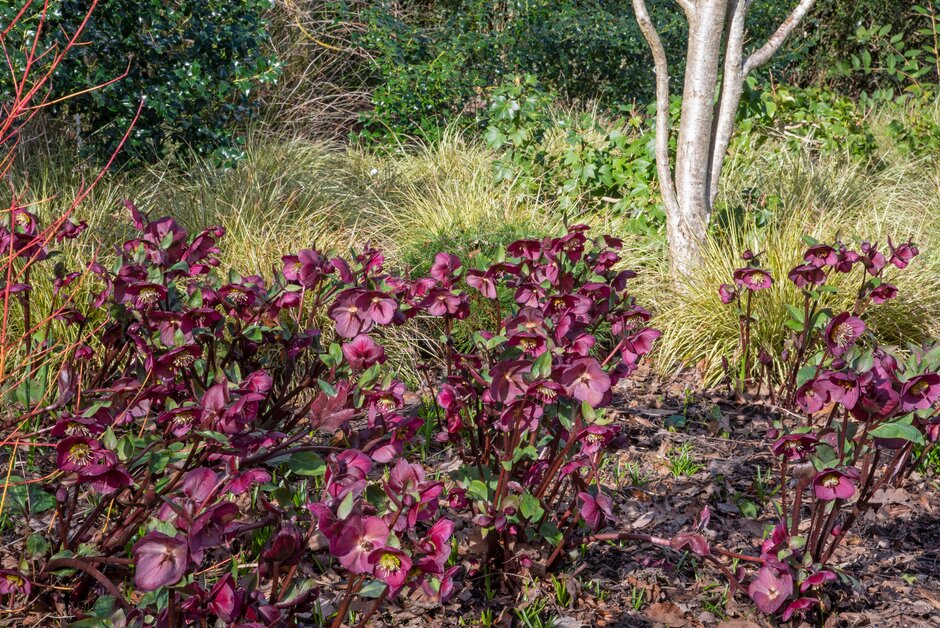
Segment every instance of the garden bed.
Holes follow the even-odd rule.
[[[697,391],[692,380],[662,381],[645,368],[619,388],[613,410],[626,438],[623,448],[612,453],[602,483],[614,499],[620,522],[611,528],[668,537],[691,528],[705,505],[711,510],[711,523],[705,535],[715,547],[756,556],[761,549],[750,540],[762,538],[764,523],[773,517],[769,501],[761,502],[761,491],[772,491],[778,478],[767,471],[774,463],[764,436],[779,411],[763,402],[740,404],[724,390]],[[482,617],[492,617],[496,625],[553,625],[566,628],[596,626],[667,626],[676,628],[718,625],[733,628],[774,625],[754,610],[743,588],[734,597],[728,590],[728,582],[718,571],[681,554],[630,541],[595,544],[576,553],[551,574],[541,574],[525,595],[498,594],[488,600],[483,587],[467,581],[443,609],[424,608],[408,601],[389,606],[384,618],[387,626],[480,626]],[[936,626],[940,620],[940,529],[937,478],[915,474],[905,489],[892,489],[881,494],[882,508],[868,514],[847,537],[834,562],[858,581],[856,588],[843,582],[829,590],[835,608],[827,609],[826,626]],[[669,462],[686,443],[691,464],[703,466],[693,474],[674,476]],[[628,470],[633,464],[649,481],[641,487],[632,486]],[[540,613],[525,614],[525,607],[541,609]],[[669,422],[684,423],[684,427],[665,428]],[[756,507],[757,517],[741,512]],[[471,529],[468,521],[457,532]]]

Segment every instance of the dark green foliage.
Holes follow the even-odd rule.
[[[802,30],[802,44],[800,52],[791,60],[786,70],[791,80],[800,84],[823,83],[835,83],[848,92],[866,88],[858,76],[853,77],[832,71],[858,51],[855,36],[859,28],[874,25],[891,25],[893,31],[913,35],[910,20],[910,12],[915,2],[911,0],[818,0],[805,21]],[[792,40],[787,47],[793,48]]]
[[[238,156],[239,150],[232,132],[233,126],[252,117],[259,88],[275,76],[276,62],[264,51],[267,38],[264,14],[271,7],[270,0],[102,0],[94,11],[81,38],[86,43],[59,67],[55,76],[55,98],[87,90],[128,72],[127,77],[106,87],[70,98],[52,108],[53,115],[81,133],[83,147],[100,159],[106,158],[115,148],[128,127],[142,97],[146,104],[122,156],[149,161],[168,154],[173,148],[186,145],[202,155],[211,155],[224,161]],[[43,42],[48,47],[76,30],[91,4],[90,0],[58,0],[50,3],[50,18]],[[22,3],[0,7],[0,23],[7,23]],[[10,78],[6,72],[0,79],[0,97],[11,92]]]
[[[403,134],[415,135],[432,140],[437,139],[439,129],[461,112],[466,101],[483,80],[470,62],[471,47],[462,35],[448,39],[449,32],[423,26],[403,19],[381,3],[363,10],[356,18],[365,22],[367,27],[356,43],[369,52],[374,75],[373,110],[363,115],[363,138],[370,139]]]
[[[905,22],[900,27],[888,22],[884,23],[876,22],[860,25],[849,40],[856,46],[836,67],[836,75],[856,81],[862,89],[860,95],[864,101],[891,101],[901,93],[919,94],[928,86],[940,80],[940,23],[940,1],[930,0],[915,5],[908,10]]]
[[[503,84],[508,75],[532,74],[542,86],[568,101],[595,102],[612,109],[652,100],[654,78],[649,48],[638,29],[630,0],[441,0],[404,8],[397,2],[377,2],[364,11],[348,10],[341,18],[365,24],[364,31],[357,42],[373,62],[373,109],[364,115],[362,136],[373,140],[408,134],[434,139],[439,128],[463,114],[472,122],[487,100],[485,90]],[[673,89],[679,90],[683,80],[687,26],[686,18],[676,2],[660,0],[649,4],[670,59]],[[753,46],[761,44],[785,17],[790,8],[773,2],[759,2],[752,9],[748,23]],[[799,41],[778,59],[780,67],[799,55]]]

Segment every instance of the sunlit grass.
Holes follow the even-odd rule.
[[[129,199],[153,216],[172,215],[192,231],[217,223],[226,229],[221,258],[224,269],[268,275],[284,255],[309,246],[342,253],[369,242],[384,249],[388,267],[402,272],[425,272],[434,254],[447,249],[469,261],[519,237],[537,237],[560,230],[563,217],[530,188],[492,181],[493,154],[476,140],[452,129],[435,146],[416,143],[378,154],[352,147],[253,133],[246,146],[247,158],[228,171],[200,161],[185,167],[161,163],[144,172],[110,174],[75,213],[89,223],[88,237],[64,244],[61,260],[66,268],[76,268],[95,254],[107,264],[116,245],[132,234],[122,200]],[[940,300],[940,170],[935,159],[905,155],[886,141],[880,153],[868,164],[837,153],[801,154],[771,141],[756,149],[745,146],[729,158],[718,206],[735,210],[716,215],[704,262],[678,291],[669,276],[664,235],[632,232],[628,217],[600,210],[579,217],[599,232],[624,238],[623,266],[640,271],[631,288],[640,303],[655,312],[654,324],[665,332],[655,356],[661,371],[674,372],[677,365],[699,368],[709,383],[722,377],[722,357],[734,358],[737,341],[736,312],[718,301],[717,285],[728,281],[743,249],[764,251],[763,261],[777,279],[775,287],[758,298],[755,344],[778,354],[783,342],[784,303],[798,301],[797,291],[784,277],[802,256],[804,234],[823,240],[864,238],[881,242],[914,238],[923,253],[907,271],[893,273],[900,292],[898,300],[872,310],[871,325],[891,343],[940,334],[936,313]],[[36,207],[46,217],[56,214],[88,175],[65,159],[46,156],[33,162],[16,184],[27,203],[47,199]],[[439,332],[432,325],[389,335],[389,354],[406,365],[427,354]],[[51,299],[50,282],[38,281],[32,298],[41,312]],[[903,111],[886,111],[873,115],[876,136],[884,137],[883,126]],[[833,300],[833,308],[848,304],[853,285]],[[419,334],[424,340],[415,343],[409,334]]]
[[[815,159],[771,150],[752,156],[748,164],[733,167],[723,192],[726,205],[746,208],[740,220],[719,220],[708,241],[703,263],[683,283],[680,290],[670,289],[655,292],[656,323],[665,331],[657,355],[663,371],[679,363],[697,367],[711,383],[722,377],[722,357],[734,358],[738,340],[737,312],[734,307],[721,304],[716,287],[729,281],[734,269],[741,266],[740,254],[747,249],[762,253],[761,262],[775,277],[775,285],[755,299],[756,324],[752,332],[755,350],[765,347],[772,356],[779,356],[785,337],[786,303],[802,303],[798,289],[785,278],[789,269],[801,262],[807,235],[824,242],[840,238],[848,244],[865,238],[885,247],[888,235],[897,241],[913,238],[924,254],[903,272],[891,268],[887,279],[899,287],[898,299],[870,310],[869,323],[883,340],[894,344],[917,340],[940,333],[935,313],[940,302],[940,226],[938,222],[937,179],[928,163],[913,161],[882,164],[876,169],[829,154]],[[756,188],[763,197],[778,198],[781,205],[766,215],[767,225],[758,228],[755,218],[762,208],[748,205],[745,196]],[[857,289],[857,273],[849,286],[841,276],[834,279],[839,291],[829,302],[835,310],[850,307]]]

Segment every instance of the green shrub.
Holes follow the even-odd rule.
[[[254,113],[258,89],[276,76],[276,62],[264,51],[267,39],[265,13],[271,6],[270,0],[173,0],[102,0],[96,7],[82,35],[82,54],[71,55],[55,72],[56,97],[78,92],[77,96],[52,106],[51,113],[77,132],[86,151],[100,158],[110,155],[126,131],[142,98],[146,103],[122,156],[150,161],[168,154],[176,147],[187,146],[200,155],[211,155],[225,161],[241,155],[232,126],[249,119]],[[92,3],[88,0],[51,0],[49,12],[50,18],[44,33],[50,44],[74,31]],[[7,23],[21,3],[4,3],[0,8],[0,24]],[[0,73],[0,100],[5,100],[13,88],[8,72]],[[128,76],[103,88],[86,91],[122,75],[126,71]],[[19,41],[28,46],[33,35],[24,28]]]
[[[897,104],[901,111],[886,125],[886,135],[895,143],[897,150],[903,153],[926,157],[936,156],[940,150],[940,122],[938,122],[937,99],[937,88],[926,89],[914,96]]]
[[[765,89],[754,81],[749,81],[739,114],[737,130],[739,142],[755,142],[759,145],[770,138],[782,139],[792,148],[801,149],[806,148],[816,152],[845,150],[854,156],[866,157],[872,154],[876,147],[875,139],[865,118],[865,112],[853,99],[824,88],[795,88],[778,86],[773,89]]]
[[[915,2],[887,2],[883,0],[819,0],[805,22],[803,52],[796,63],[791,63],[788,70],[792,80],[800,84],[827,84],[849,95],[869,94],[881,90],[899,92],[896,72],[908,63],[904,56],[928,43],[933,38],[923,30],[930,25],[923,18],[929,2],[936,8],[936,0],[919,0]],[[918,16],[918,5],[922,10]]]
[[[654,80],[648,47],[638,28],[629,0],[514,0],[496,3],[486,0],[449,0],[423,3],[404,11],[398,3],[379,2],[363,10],[350,9],[338,19],[363,23],[364,31],[355,41],[373,62],[373,108],[363,116],[363,138],[384,141],[404,133],[434,139],[437,130],[464,113],[471,122],[486,100],[485,89],[504,84],[508,75],[531,74],[547,89],[568,101],[595,102],[610,108],[651,100]],[[678,5],[660,2],[651,9],[673,64],[671,71],[677,84],[681,84],[685,53],[687,22]],[[765,38],[782,18],[783,9],[765,1],[755,8],[750,20],[755,39]]]
[[[485,83],[468,57],[473,35],[425,28],[419,23],[405,20],[381,3],[363,10],[359,17],[367,27],[356,43],[369,52],[374,73],[373,108],[362,116],[363,128],[359,136],[368,141],[381,141],[404,135],[418,136],[424,139],[436,140],[441,130],[462,111],[466,102],[478,87]]]
[[[604,120],[594,112],[578,114],[559,112],[553,108],[553,95],[542,88],[533,75],[511,79],[493,91],[493,99],[487,112],[489,123],[484,137],[488,146],[502,154],[493,162],[496,182],[510,182],[550,201],[567,217],[574,218],[602,207],[605,212],[628,216],[634,222],[630,229],[645,233],[662,229],[665,213],[652,184],[655,179],[654,135],[644,117],[634,110],[626,110],[624,116],[612,121]]]

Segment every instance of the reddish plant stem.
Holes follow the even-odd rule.
[[[369,610],[357,624],[355,628],[365,628],[368,624],[368,622],[381,606],[383,604],[389,593],[389,588],[387,584],[379,596]]]
[[[799,532],[800,525],[802,520],[801,512],[802,506],[802,497],[804,489],[808,485],[808,481],[799,481],[795,490],[794,499],[791,514],[790,532],[791,536],[796,536]]]
[[[360,587],[365,578],[365,574],[360,576],[351,576],[349,580],[342,600],[340,606],[337,611],[334,620],[331,625],[331,628],[341,628],[344,618],[347,613],[353,597]]]
[[[826,540],[832,530],[844,500],[840,499],[836,499],[830,512],[819,532],[816,546],[813,555],[817,560],[821,557],[823,550],[826,544]]]

